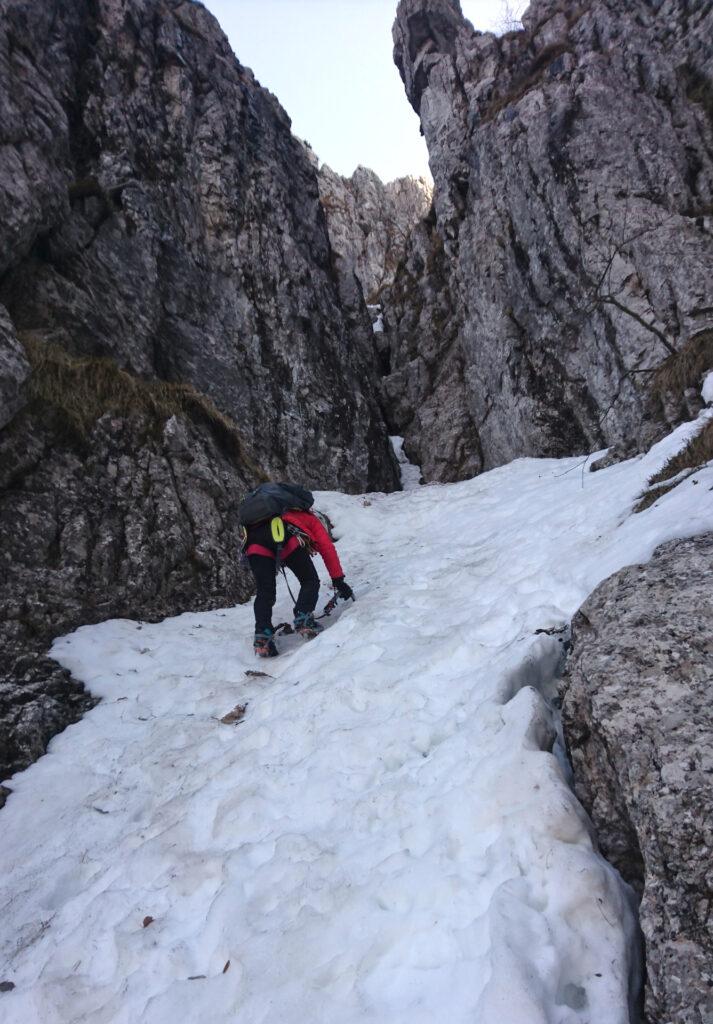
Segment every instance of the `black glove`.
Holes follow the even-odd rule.
[[[354,600],[354,595],[350,586],[345,581],[344,576],[332,579],[332,583],[338,596],[345,600],[350,599]]]

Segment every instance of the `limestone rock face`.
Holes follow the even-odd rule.
[[[0,27],[0,298],[17,330],[52,331],[54,340],[73,354],[108,355],[133,374],[189,383],[212,399],[262,451],[267,471],[301,477],[306,483],[357,490],[398,486],[381,413],[370,323],[358,292],[340,291],[319,196],[317,174],[279,104],[235,58],[215,19],[200,4],[181,0],[7,0]]]
[[[202,5],[184,0],[5,0],[0,23],[0,612],[4,623],[0,637],[0,778],[39,755],[52,733],[77,717],[92,699],[43,655],[52,636],[109,616],[154,617],[246,599],[250,580],[238,568],[237,504],[243,492],[266,475],[352,491],[398,488],[398,474],[382,412],[378,362],[368,313],[353,274],[341,272],[331,249],[315,169],[279,104],[236,59],[217,23]]]
[[[367,301],[376,302],[382,289],[391,284],[398,265],[404,254],[407,240],[415,224],[426,216],[431,205],[432,187],[425,179],[406,176],[384,184],[375,172],[363,167],[358,167],[350,178],[342,177],[323,164],[319,174],[319,187],[322,204],[325,210],[332,249],[352,269],[360,282]]]
[[[646,1020],[654,1024],[704,1024],[713,1018],[713,934],[710,917],[710,895],[713,890],[713,617],[711,570],[713,563],[713,533],[660,546],[649,564],[627,567],[598,586],[573,621],[573,653],[569,663],[563,711],[563,721],[579,797],[591,815],[604,853],[642,894],[640,911],[647,958]]]
[[[406,385],[401,404],[413,417],[406,429],[406,448],[428,450],[436,440],[417,415],[424,404],[464,407],[445,444],[490,468],[518,456],[575,454],[606,445],[646,446],[672,417],[646,389],[647,371],[711,325],[713,303],[713,52],[707,42],[713,34],[713,11],[704,0],[618,3],[602,0],[573,5],[562,0],[534,0],[524,18],[525,30],[500,37],[475,31],[463,17],[457,0],[400,0],[394,30],[394,56],[425,135],[435,187],[433,245],[444,250],[449,314],[440,329],[442,363],[461,363],[460,375],[429,373],[433,359],[418,353],[439,344],[430,329],[409,338],[416,322],[434,323],[423,311],[417,281],[401,282],[423,258],[421,239],[415,239],[393,287],[403,296],[385,310],[393,346],[392,369]],[[438,481],[458,478],[462,459],[450,465],[440,462],[425,475]]]

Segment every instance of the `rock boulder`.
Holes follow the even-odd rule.
[[[708,1024],[713,1018],[713,929],[710,922],[713,885],[713,602],[712,589],[713,533],[660,546],[648,564],[627,567],[603,582],[584,604],[573,621],[573,650],[565,680],[563,724],[574,771],[576,792],[591,815],[603,853],[641,894],[641,923],[645,939],[647,968],[646,1019],[649,1024]]]

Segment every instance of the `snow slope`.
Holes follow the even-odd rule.
[[[540,692],[557,672],[562,648],[557,636],[534,631],[563,625],[598,582],[624,564],[646,559],[660,541],[713,528],[713,466],[697,473],[643,514],[628,513],[649,475],[698,427],[686,424],[647,456],[591,475],[578,460],[522,460],[470,481],[363,499],[328,493],[318,501],[337,523],[342,558],[359,597],[310,645],[283,640],[284,657],[256,664],[251,653],[251,607],[177,617],[155,625],[113,620],[56,641],[53,654],[105,700],[51,743],[50,753],[11,782],[14,792],[0,816],[3,893],[0,899],[0,979],[16,986],[0,995],[0,1016],[5,1024],[169,1024],[198,1022],[252,1024],[435,1024],[625,1024],[628,976],[637,954],[628,895],[613,870],[594,852],[586,819],[551,752],[551,718]],[[249,705],[242,723],[227,726],[219,719],[238,703]],[[289,600],[281,582],[277,617],[289,617]],[[273,678],[245,676],[257,667]]]

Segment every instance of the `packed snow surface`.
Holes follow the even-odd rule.
[[[628,978],[635,947],[629,897],[614,871],[594,851],[586,820],[553,753],[551,716],[543,696],[562,662],[559,630],[597,583],[624,564],[645,560],[663,540],[713,528],[713,467],[701,470],[642,514],[630,515],[631,504],[649,477],[698,425],[686,425],[646,456],[593,474],[578,460],[521,460],[467,482],[362,498],[326,492],[318,500],[337,525],[342,559],[358,597],[309,645],[283,639],[280,659],[255,663],[250,606],[181,616],[154,625],[120,620],[83,628],[55,643],[53,654],[104,699],[84,720],[53,740],[49,754],[12,781],[13,793],[1,815],[0,979],[16,987],[0,993],[3,1024],[234,1022],[241,1024],[435,1024],[626,1024]],[[237,705],[247,705],[243,721],[224,725],[221,718]],[[281,583],[276,617],[290,617],[289,599]]]

